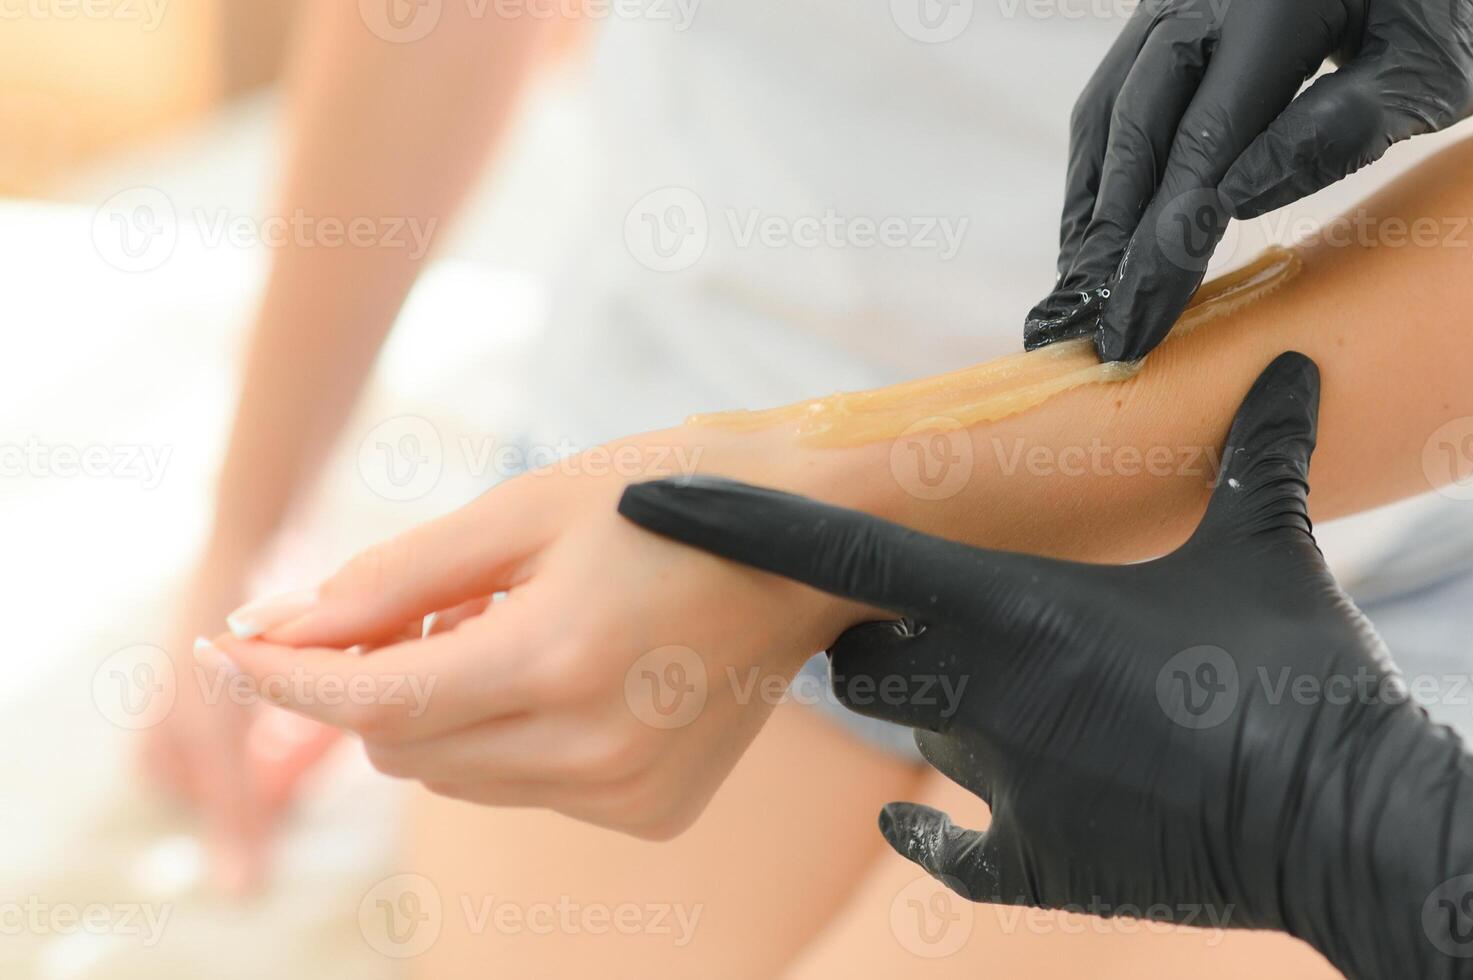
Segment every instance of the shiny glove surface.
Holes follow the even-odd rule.
[[[657,533],[903,616],[903,623],[868,623],[847,631],[831,647],[832,682],[837,698],[856,711],[913,727],[924,758],[991,805],[993,822],[985,832],[964,829],[936,810],[906,802],[885,807],[879,827],[895,849],[971,900],[1083,911],[1286,931],[1309,942],[1351,976],[1469,976],[1473,960],[1450,956],[1430,938],[1439,925],[1436,890],[1459,870],[1473,872],[1473,818],[1469,805],[1470,762],[1460,743],[1410,702],[1381,640],[1330,575],[1313,538],[1305,502],[1318,403],[1318,370],[1301,354],[1284,354],[1261,375],[1237,412],[1207,512],[1188,543],[1161,559],[1128,566],[1088,565],[978,549],[787,494],[712,479],[632,485],[619,505],[625,517]]]
[[[1164,338],[1201,281],[1231,217],[1250,218],[1296,201],[1375,161],[1396,141],[1445,128],[1473,112],[1473,0],[1143,0],[1074,106],[1056,288],[1025,319],[1025,344],[1029,349],[1070,337],[1092,335],[1102,360],[1138,360]],[[1303,82],[1333,55],[1342,65],[1296,96]]]

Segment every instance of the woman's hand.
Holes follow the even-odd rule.
[[[736,566],[643,533],[617,515],[618,497],[629,482],[701,471],[759,479],[833,498],[844,494],[806,478],[802,455],[776,443],[786,437],[678,429],[610,444],[509,481],[454,513],[364,552],[321,586],[310,610],[289,599],[258,642],[223,636],[201,647],[201,662],[220,669],[222,652],[244,676],[238,681],[283,707],[360,734],[374,766],[391,775],[419,779],[435,792],[484,804],[547,807],[589,822],[654,839],[676,834],[693,820],[746,748],[802,662],[865,612],[805,587]],[[426,637],[404,643],[393,639],[438,610]],[[822,469],[825,481],[840,478],[834,452]],[[378,647],[362,657],[346,650],[357,646]]]
[[[265,875],[271,832],[293,798],[300,781],[336,740],[337,731],[268,707],[261,711],[258,699],[233,697],[189,656],[190,642],[202,624],[218,622],[240,597],[244,573],[251,562],[226,549],[213,549],[191,575],[190,585],[174,615],[168,646],[176,679],[176,698],[168,715],[144,733],[139,760],[145,780],[198,816],[210,855],[216,884],[227,894],[238,895],[252,890]]]

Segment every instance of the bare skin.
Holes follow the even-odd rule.
[[[1116,446],[1215,447],[1241,392],[1270,356],[1291,345],[1319,359],[1325,374],[1324,439],[1316,461],[1315,515],[1321,519],[1425,489],[1418,449],[1439,422],[1473,412],[1460,377],[1468,340],[1444,311],[1462,309],[1463,253],[1382,249],[1370,261],[1349,249],[1307,254],[1311,282],[1152,360],[1153,368],[1126,388],[1071,391],[1036,412],[967,434],[974,451],[969,489],[941,501],[914,497],[888,453],[792,451],[779,431],[736,442],[701,436],[707,468],[845,503],[978,543],[1098,560],[1120,560],[1160,552],[1185,535],[1206,497],[1200,478],[1108,474],[1077,478],[1004,469],[994,448],[1022,442],[1059,455],[1098,436]],[[800,975],[832,975],[844,964],[920,963],[897,955],[887,921],[892,864],[874,833],[871,797],[930,799],[913,770],[849,740],[825,741],[821,719],[783,708],[725,792],[715,789],[767,716],[764,708],[729,706],[679,748],[651,748],[634,727],[581,730],[630,740],[602,742],[663,759],[643,797],[593,794],[575,775],[576,751],[554,760],[528,753],[506,765],[557,773],[561,801],[505,772],[434,784],[488,800],[590,808],[583,816],[657,837],[671,834],[711,803],[688,848],[652,864],[645,844],[546,814],[472,808],[436,797],[416,811],[416,865],[451,892],[461,871],[495,867],[501,894],[534,897],[554,878],[575,896],[601,867],[614,894],[644,895],[649,871],[677,859],[701,895],[721,891],[754,866],[729,833],[702,834],[700,826],[751,827],[782,798],[783,816],[807,827],[843,857],[816,851],[807,835],[753,834],[770,867],[831,867],[842,881],[805,891],[802,875],[760,879],[752,901],[731,905],[719,939],[682,962],[690,971],[762,976],[771,963],[801,956]],[[538,18],[453,20],[464,7],[446,4],[441,29],[419,44],[387,47],[368,35],[351,0],[319,0],[296,81],[294,148],[282,210],[345,216],[386,213],[449,221],[473,176],[492,156],[543,39]],[[287,250],[278,256],[260,319],[198,591],[181,617],[178,649],[238,600],[246,569],[271,537],[339,427],[421,262],[398,250]],[[609,522],[618,483],[571,490],[556,507],[522,480],[496,491],[481,513],[543,511],[546,528],[575,529],[563,546],[496,573],[545,571],[568,590],[607,581],[606,568],[573,562],[585,542],[622,549],[657,581],[679,581],[687,592],[720,596],[729,623],[756,609],[785,640],[776,650],[761,636],[751,649],[724,648],[729,628],[700,644],[789,675],[804,655],[867,611],[816,605],[814,597],[700,562]],[[240,773],[246,765],[242,725],[183,715],[155,744],[156,771],[192,793],[207,773]],[[344,596],[365,604],[334,633],[283,635],[294,642],[335,642],[354,632],[396,633],[414,614],[373,591],[413,569],[382,550],[339,579]],[[582,947],[547,936],[506,961],[510,975],[562,975],[580,961],[607,974],[654,954],[614,934]],[[597,629],[614,621],[551,619],[571,659],[543,677],[548,690],[569,691],[595,674],[614,683],[624,672]],[[1464,146],[1418,174],[1425,193],[1379,203],[1383,214],[1468,214],[1470,202],[1457,189],[1470,161]],[[231,779],[201,800],[219,838],[232,839],[259,864],[267,819],[231,820],[231,813],[267,813],[265,805],[229,796]],[[485,934],[462,946],[447,930],[428,976],[482,975],[492,949]],[[1120,957],[1082,958],[1076,971],[1151,976],[1163,939],[1132,939]],[[864,787],[864,795],[805,793],[816,758],[842,787]],[[996,943],[986,943],[986,958],[957,955],[971,977],[997,958]],[[1284,963],[1281,944],[1250,964],[1255,974]],[[507,839],[519,843],[500,865],[481,864]],[[600,612],[627,615],[630,604],[614,593]],[[527,651],[546,653],[542,637],[522,637]],[[818,920],[828,930],[800,954]],[[945,782],[926,776],[941,799]]]
[[[276,703],[362,735],[371,759],[390,774],[418,778],[437,793],[475,802],[554,809],[586,822],[659,839],[689,828],[719,787],[772,708],[715,683],[703,714],[682,729],[659,730],[637,716],[622,684],[640,656],[674,643],[698,652],[711,678],[752,669],[784,678],[838,630],[877,614],[641,534],[619,520],[612,506],[627,479],[556,472],[510,480],[468,507],[366,553],[324,584],[316,607],[268,631],[266,643],[218,638],[204,660],[218,669],[227,657],[256,685],[298,670],[312,685],[355,678],[437,677],[449,692],[416,718],[387,703],[340,708],[284,692]],[[1157,354],[1131,382],[1072,390],[1023,415],[959,430],[973,457],[968,483],[945,499],[927,499],[884,444],[838,449],[802,448],[784,426],[748,433],[679,428],[620,442],[647,461],[641,476],[659,475],[657,449],[700,449],[700,469],[861,507],[922,529],[998,547],[1097,561],[1133,560],[1174,547],[1198,518],[1214,473],[1202,455],[1220,445],[1232,410],[1263,364],[1283,349],[1299,349],[1318,361],[1324,382],[1310,510],[1321,521],[1419,492],[1454,474],[1424,471],[1423,450],[1441,424],[1473,413],[1473,395],[1462,381],[1473,338],[1443,311],[1461,308],[1463,249],[1338,247],[1323,243],[1304,250],[1305,271],[1294,284]],[[1473,212],[1473,191],[1461,179],[1473,157],[1473,142],[1443,153],[1365,206],[1373,217],[1411,219]],[[618,852],[608,835],[563,825],[538,848],[524,847],[531,831],[497,832],[504,815],[487,812],[476,841],[519,840],[518,853],[537,855],[537,875],[552,875],[558,853],[574,854],[572,874],[593,873],[582,854]],[[745,941],[691,960],[691,969],[765,968],[754,951],[806,901],[793,891],[751,907]],[[342,646],[392,637],[417,617],[505,589],[511,597],[421,641],[386,646],[367,658],[344,657]],[[1019,444],[1061,464],[1070,450],[1097,440],[1110,449],[1109,464],[1062,476],[1058,466],[1009,467],[1004,450]],[[819,826],[837,842],[871,824],[874,814],[802,810],[802,795],[781,802],[793,824]],[[548,942],[526,968],[556,974],[579,960],[581,944]],[[1197,466],[1140,471],[1140,456],[1154,447],[1191,452]],[[795,734],[775,763],[804,772],[831,759],[802,752]],[[709,856],[705,889],[720,889],[732,842],[727,835]],[[855,786],[889,788],[884,770],[857,763],[849,775]],[[641,949],[610,936],[601,954],[638,964]],[[1147,958],[1155,936],[1100,939]],[[531,868],[527,879],[500,878],[504,895],[538,894]],[[787,854],[798,865],[830,859],[805,848]],[[759,793],[744,812],[772,809],[774,797]],[[430,862],[424,873],[457,881],[456,871]],[[630,893],[642,894],[637,864],[625,879]],[[1081,940],[1094,970],[1104,952]],[[1135,453],[1137,472],[1125,472],[1124,449]]]
[[[414,44],[389,44],[367,30],[356,2],[313,0],[297,40],[289,87],[289,153],[278,213],[350,219],[381,216],[415,221],[435,238],[444,231],[505,133],[527,79],[558,24],[543,18],[477,18],[466,4],[448,4],[439,29]],[[213,527],[165,641],[182,677],[193,676],[190,643],[245,599],[250,573],[266,552],[340,431],[409,289],[431,256],[394,245],[310,248],[294,242],[277,251],[247,355],[241,394],[216,495]],[[205,704],[200,684],[182,684],[176,711],[149,734],[142,753],[146,778],[199,813],[211,849],[217,884],[232,894],[251,890],[265,876],[271,832],[302,776],[333,743],[333,731],[314,725],[299,727],[270,753],[255,750],[262,713],[226,704]]]

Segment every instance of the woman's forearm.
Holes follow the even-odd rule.
[[[317,0],[297,46],[289,95],[290,147],[279,207],[284,216],[303,215],[317,227],[332,220],[362,233],[345,241],[287,242],[276,254],[247,359],[240,400],[218,492],[217,536],[224,551],[270,534],[345,420],[379,349],[432,246],[460,205],[505,129],[551,20],[529,17],[502,18],[450,4],[428,36],[408,44],[376,37],[353,0]]]
[[[1466,382],[1473,359],[1473,335],[1465,311],[1473,291],[1467,276],[1473,236],[1464,226],[1473,209],[1473,141],[1466,141],[1431,159],[1361,207],[1352,226],[1334,227],[1302,249],[1303,272],[1264,299],[1160,348],[1132,380],[1070,390],[1023,414],[954,431],[926,432],[851,449],[796,449],[791,487],[877,513],[922,530],[983,545],[1084,560],[1127,561],[1162,553],[1184,540],[1201,514],[1233,410],[1263,366],[1283,350],[1300,350],[1318,362],[1324,379],[1310,506],[1317,520],[1346,515],[1433,488],[1423,465],[1423,450],[1442,424],[1473,414],[1473,387]],[[1435,241],[1407,242],[1407,228],[1439,229]]]

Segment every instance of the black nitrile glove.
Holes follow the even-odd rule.
[[[870,623],[845,632],[831,648],[833,684],[839,699],[862,713],[915,727],[917,744],[930,763],[991,804],[993,821],[986,832],[966,831],[933,809],[899,802],[884,808],[880,829],[896,849],[971,900],[1045,907],[1280,930],[1306,940],[1353,977],[1473,977],[1473,934],[1464,933],[1473,896],[1473,766],[1458,740],[1409,702],[1377,634],[1331,578],[1312,536],[1305,500],[1318,401],[1317,370],[1302,354],[1284,354],[1264,372],[1244,401],[1230,433],[1219,482],[1197,531],[1178,551],[1157,560],[1128,566],[1088,565],[978,549],[786,494],[711,479],[632,485],[621,500],[621,514],[657,533],[906,617],[906,628]]]
[[[1143,0],[1074,106],[1056,290],[1028,314],[1024,345],[1031,349],[1068,337],[1092,335],[1102,360],[1138,360],[1162,341],[1199,284],[1230,217],[1254,217],[1306,196],[1376,160],[1396,141],[1447,127],[1473,111],[1473,0]],[[1304,81],[1332,54],[1344,65],[1294,97]]]

